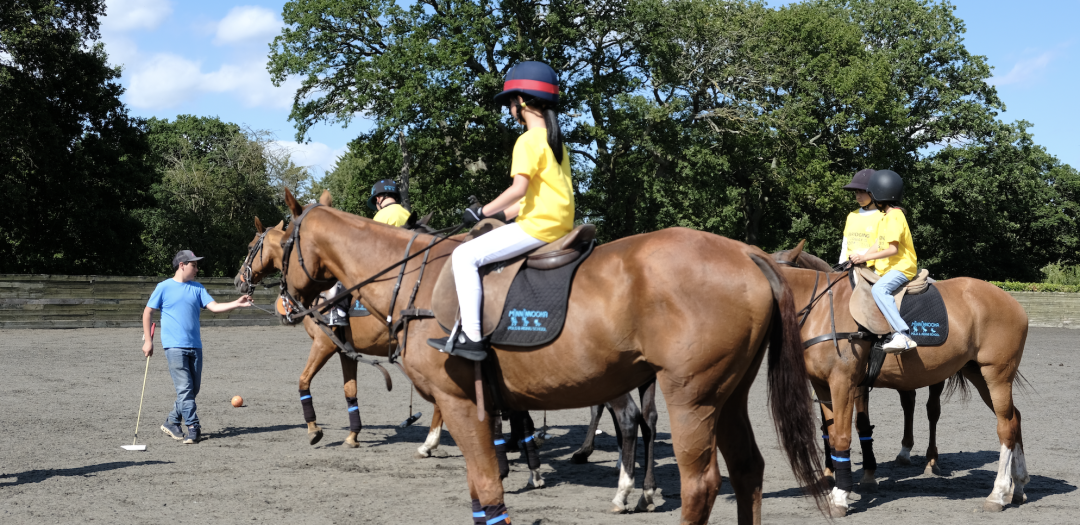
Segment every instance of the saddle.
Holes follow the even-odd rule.
[[[555,269],[577,261],[590,246],[595,238],[595,225],[585,224],[575,228],[564,237],[526,253],[504,261],[500,261],[480,268],[483,296],[481,315],[482,333],[488,337],[498,327],[507,296],[515,277],[523,266],[543,270]],[[448,261],[443,267],[435,285],[432,298],[432,309],[441,327],[448,332],[459,318],[458,302],[452,264]],[[505,224],[495,219],[485,219],[475,225],[465,237],[466,242]]]
[[[857,323],[875,334],[886,334],[893,331],[874,300],[871,291],[872,285],[879,280],[879,276],[871,269],[864,266],[859,266],[852,269],[850,273],[853,289],[849,305],[850,313]],[[918,295],[926,292],[929,287],[928,276],[928,270],[923,269],[919,271],[916,277],[894,294],[894,298],[898,311],[901,307],[905,295]]]

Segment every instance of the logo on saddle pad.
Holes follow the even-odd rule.
[[[940,335],[936,329],[940,327],[940,323],[935,323],[919,321],[913,321],[911,324],[911,336],[926,337],[940,337]]]
[[[366,311],[364,312],[368,311],[367,310],[365,306],[361,304],[359,300],[355,300],[352,310]]]
[[[542,325],[540,320],[548,318],[548,311],[538,311],[519,309],[510,309],[508,313],[511,323],[506,330],[519,331],[535,331],[546,332],[547,328]]]

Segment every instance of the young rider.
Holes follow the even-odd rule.
[[[466,224],[490,217],[505,220],[516,215],[516,222],[491,231],[455,249],[452,260],[461,317],[459,333],[453,342],[451,354],[478,361],[485,359],[487,343],[482,336],[480,315],[482,291],[478,267],[511,258],[558,239],[572,230],[575,210],[569,155],[564,145],[558,122],[557,106],[559,99],[557,74],[549,65],[539,62],[527,61],[514,66],[506,75],[503,91],[494,98],[498,104],[509,107],[511,116],[528,129],[515,142],[511,167],[512,185],[497,198],[484,206],[473,205],[463,213]],[[448,337],[428,340],[431,347],[446,349]]]
[[[860,208],[848,214],[843,233],[843,240],[839,262],[842,264],[848,261],[851,255],[856,254],[864,255],[878,244],[877,234],[879,223],[884,216],[876,207],[872,206],[873,202],[867,191],[867,184],[874,169],[864,169],[855,174],[849,184],[845,185],[843,189],[852,191]],[[873,267],[873,261],[867,261],[867,267]]]
[[[894,292],[914,278],[917,272],[917,258],[911,234],[903,209],[898,207],[903,195],[903,180],[898,174],[890,170],[878,170],[870,176],[866,189],[875,207],[885,214],[878,227],[879,249],[863,255],[852,254],[850,260],[854,263],[873,261],[875,271],[880,277],[872,288],[872,294],[877,305],[894,331],[890,340],[882,346],[887,353],[899,353],[915,348],[917,344],[910,338],[908,326],[901,317],[892,296]]]
[[[397,183],[388,179],[383,179],[375,183],[372,188],[370,197],[367,202],[368,208],[378,211],[372,220],[393,226],[402,226],[406,224],[410,215],[409,211],[399,204],[400,194]]]

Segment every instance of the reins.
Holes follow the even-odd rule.
[[[832,340],[835,349],[839,353],[838,339],[846,339],[850,342],[859,339],[868,339],[869,334],[861,331],[851,332],[837,332],[835,324],[835,312],[832,288],[849,274],[850,270],[842,271],[837,279],[829,283],[821,293],[817,292],[821,272],[815,269],[815,281],[810,301],[807,306],[800,310],[797,315],[802,317],[799,323],[800,328],[804,325],[816,303],[825,295],[829,297],[831,332],[811,338],[803,343],[804,349],[826,341]],[[794,262],[786,261],[777,261],[781,264],[785,264],[794,267],[798,267]],[[829,276],[826,272],[826,282]]]

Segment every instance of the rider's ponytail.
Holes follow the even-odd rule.
[[[563,162],[564,150],[563,139],[558,119],[558,115],[556,111],[549,107],[543,107],[542,110],[547,131],[547,137],[548,143],[559,165]]]

